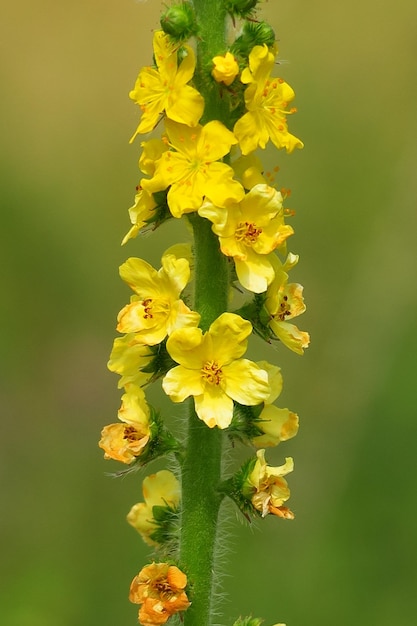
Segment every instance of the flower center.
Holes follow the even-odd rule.
[[[128,440],[126,441],[133,442],[138,441],[143,437],[140,433],[134,426],[130,425],[125,425],[124,430],[123,439]]]
[[[211,384],[219,385],[223,377],[222,371],[217,362],[213,361],[207,361],[204,365],[201,371],[203,379],[208,383]]]
[[[280,321],[285,321],[285,318],[291,315],[291,310],[290,303],[288,300],[288,296],[284,295],[279,308],[278,312],[273,315],[273,319],[277,319]]]
[[[161,600],[168,600],[174,596],[174,593],[170,585],[167,580],[158,580],[153,583],[153,589]]]
[[[235,239],[244,243],[245,245],[250,246],[255,243],[262,232],[262,228],[258,228],[255,223],[247,222],[240,222],[237,226],[235,233]]]
[[[165,301],[161,300],[155,300],[151,298],[145,298],[141,303],[144,309],[144,316],[143,314],[144,319],[153,319],[155,315],[160,313],[167,314],[169,311],[169,306]]]

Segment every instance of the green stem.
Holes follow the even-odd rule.
[[[218,512],[223,495],[217,490],[221,479],[222,433],[217,427],[211,429],[195,415],[194,402],[191,398],[188,405],[189,422],[187,443],[182,475],[182,506],[180,562],[186,570],[191,584],[192,604],[184,615],[184,626],[207,626],[211,623],[214,568]],[[204,331],[227,307],[228,285],[228,272],[227,261],[220,251],[217,237],[212,232],[210,223],[197,215],[191,215],[190,220],[194,233],[195,275],[195,308],[201,313],[201,325]]]
[[[192,604],[184,614],[184,626],[207,626],[211,625],[216,539],[218,514],[223,495],[217,490],[221,480],[222,431],[216,427],[211,429],[196,416],[194,402],[191,398],[188,402],[188,437],[182,471],[182,505],[180,561],[187,573],[190,582]],[[200,313],[202,330],[206,331],[212,322],[227,309],[229,282],[228,259],[220,252],[218,239],[211,230],[211,222],[192,213],[189,218],[194,234],[195,286],[194,309]],[[210,80],[210,59],[224,50],[225,9],[223,0],[194,0],[194,6],[200,27],[195,83],[205,100],[205,110],[202,124],[217,118],[226,124],[228,113],[227,102],[221,98],[218,87]]]

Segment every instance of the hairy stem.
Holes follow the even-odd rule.
[[[188,437],[182,475],[182,509],[180,562],[187,572],[191,588],[192,605],[184,614],[184,626],[207,626],[211,625],[215,549],[218,513],[222,498],[217,488],[221,479],[222,433],[217,427],[211,429],[195,415],[193,398],[188,403]],[[206,331],[214,320],[227,309],[229,282],[227,258],[219,251],[218,238],[212,233],[210,222],[193,213],[189,218],[194,234],[195,282],[195,294],[194,309],[200,313],[202,330]],[[204,123],[216,119],[227,122],[226,102],[220,97],[218,89],[213,87],[209,78],[210,59],[224,50],[225,10],[223,0],[194,0],[194,5],[200,28],[195,83],[205,100]]]

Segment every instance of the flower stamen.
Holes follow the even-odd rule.
[[[219,385],[223,377],[223,373],[216,361],[207,361],[204,365],[201,371],[203,378],[208,384],[214,385]]]

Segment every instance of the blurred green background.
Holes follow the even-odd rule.
[[[417,616],[416,361],[417,346],[416,239],[417,153],[417,5],[415,0],[287,3],[270,0],[264,8],[279,38],[281,58],[288,60],[279,71],[296,90],[298,114],[291,119],[291,130],[305,141],[305,149],[290,156],[268,152],[270,165],[280,164],[279,184],[293,189],[290,205],[297,210],[290,249],[302,258],[292,278],[304,284],[308,309],[299,326],[312,332],[312,345],[303,358],[284,350],[262,349],[262,356],[282,366],[285,384],[280,403],[301,414],[300,436],[267,455],[273,465],[293,454],[297,468],[289,478],[296,520],[291,523],[268,518],[248,529],[233,512],[226,531],[232,536],[223,587],[227,597],[218,623],[230,625],[240,612],[263,616],[268,626],[282,620],[289,626],[413,626]],[[131,294],[118,278],[118,265],[129,256],[142,256],[157,265],[161,252],[177,238],[181,227],[171,222],[151,237],[119,245],[129,225],[127,212],[138,180],[139,141],[130,147],[128,141],[137,125],[138,110],[127,97],[140,67],[150,61],[152,32],[157,25],[161,2],[74,0],[70,2],[4,2],[0,27],[2,151],[1,302],[1,553],[0,618],[4,626],[126,626],[136,623],[137,608],[126,601],[129,582],[149,557],[139,538],[123,519],[131,505],[142,498],[138,475],[115,480],[104,474],[117,468],[103,461],[97,442],[102,425],[114,421],[120,398],[116,377],[105,370],[117,313]]]

